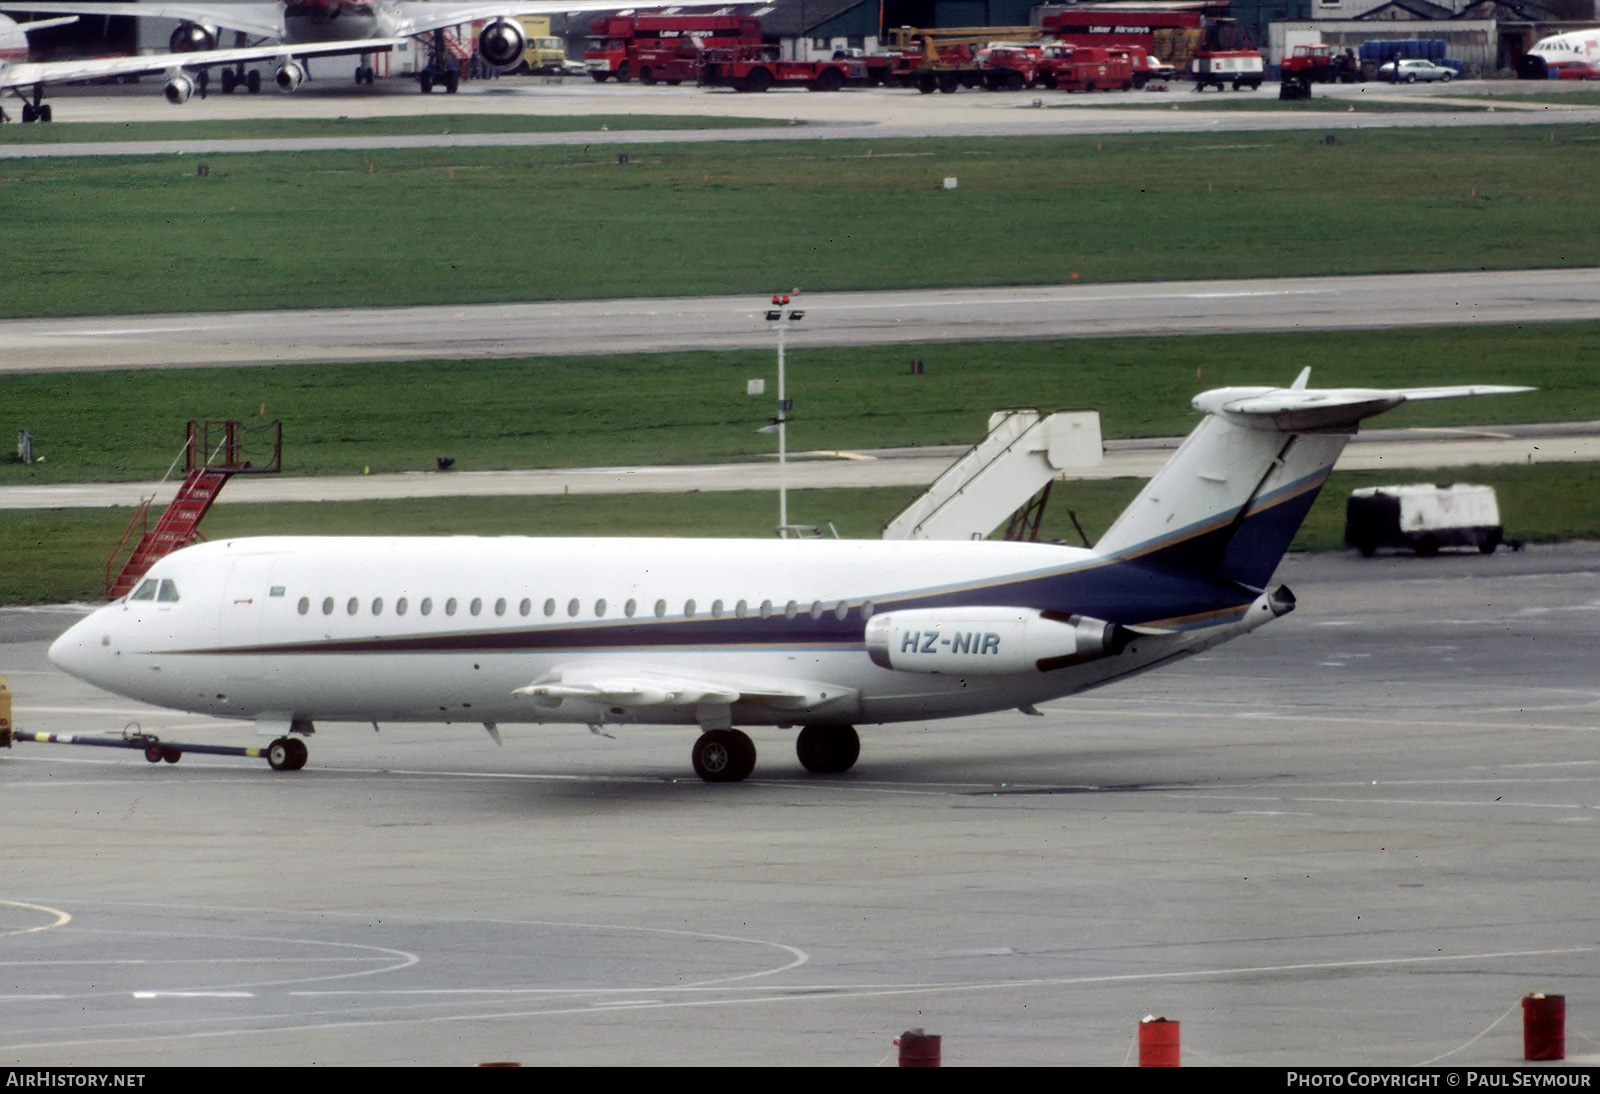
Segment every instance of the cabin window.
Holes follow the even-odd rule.
[[[322,613],[325,615],[330,615],[334,612],[335,603],[333,597],[326,597],[322,604]]]
[[[384,605],[382,598],[374,598],[371,604],[371,615],[378,616],[382,614]]]
[[[695,615],[696,603],[694,599],[690,599],[685,602],[684,613],[685,618],[691,618]]]
[[[665,600],[656,600],[654,607],[654,613],[657,618],[665,617],[667,606]]]
[[[556,602],[553,598],[549,598],[544,602],[543,612],[546,617],[554,616],[556,612]]]
[[[408,609],[408,598],[402,597],[397,600],[395,607],[396,614],[402,616],[406,614]]]
[[[596,601],[594,608],[594,613],[597,618],[601,618],[605,615],[607,604],[606,599],[600,599]]]
[[[737,618],[742,619],[747,615],[748,609],[747,601],[741,599],[736,603],[735,610],[735,614]]]
[[[494,610],[496,616],[504,616],[507,609],[507,601],[503,598],[498,598],[495,603]]]
[[[139,601],[154,600],[158,589],[159,582],[153,579],[147,579],[140,584],[128,598],[131,601]]]
[[[308,597],[301,597],[298,602],[297,608],[300,615],[304,615],[308,614],[310,607],[310,601]]]
[[[445,614],[449,616],[453,616],[457,609],[457,599],[452,597],[447,599],[445,606]]]
[[[358,598],[352,596],[347,602],[346,608],[347,614],[353,616],[357,614],[360,606]]]
[[[712,602],[711,609],[711,613],[714,618],[721,618],[723,614],[724,608],[723,601],[719,599]]]
[[[426,597],[420,602],[419,610],[423,616],[427,616],[431,614],[433,603],[431,598]]]
[[[169,579],[163,579],[160,583],[157,598],[158,602],[173,603],[179,601],[179,594],[173,581]]]
[[[571,617],[577,617],[581,610],[581,605],[578,599],[574,598],[569,601],[567,608],[567,614]]]
[[[786,619],[793,620],[798,615],[798,605],[796,601],[790,600],[786,605],[784,614]]]
[[[871,601],[864,601],[860,609],[861,617],[863,622],[871,618],[874,612],[874,607]]]
[[[810,615],[813,620],[820,620],[824,612],[824,607],[822,602],[819,600],[813,602],[810,611]]]
[[[520,615],[526,617],[530,615],[532,610],[532,601],[528,598],[523,598],[520,603],[519,607]]]
[[[625,616],[631,618],[635,615],[637,608],[637,603],[635,599],[631,598],[625,602],[624,609]]]
[[[773,606],[771,600],[765,600],[760,604],[759,614],[762,619],[767,619],[771,618]]]
[[[472,598],[469,609],[471,615],[476,616],[480,614],[482,609],[482,602],[481,598]]]
[[[844,621],[847,617],[848,613],[848,606],[846,602],[840,601],[836,606],[834,612],[835,618],[840,621]]]

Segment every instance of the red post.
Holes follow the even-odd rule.
[[[1561,1060],[1565,1058],[1564,1045],[1565,996],[1534,993],[1523,998],[1525,1060]]]
[[[1139,1032],[1139,1067],[1180,1067],[1180,1023],[1163,1018],[1147,1017],[1141,1021]]]
[[[941,1067],[941,1037],[937,1035],[929,1035],[919,1028],[904,1032],[897,1040],[900,1067]]]

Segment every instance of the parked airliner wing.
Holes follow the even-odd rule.
[[[403,0],[395,6],[401,20],[395,32],[412,35],[422,34],[435,29],[480,21],[532,15],[554,15],[572,12],[615,11],[629,6],[614,0],[515,0],[511,2],[495,2],[491,0],[474,0],[470,2],[435,2],[431,0]],[[726,0],[693,0],[672,7],[697,8],[726,6]]]
[[[0,91],[9,91],[90,79],[191,70],[213,66],[267,60],[285,60],[309,56],[348,54],[355,51],[355,43],[339,42],[320,45],[290,46],[276,44],[247,48],[214,50],[140,56],[45,62],[17,62],[0,64]],[[359,45],[361,52],[381,52],[405,43],[407,38],[363,40]]]
[[[285,36],[284,14],[285,6],[282,2],[230,3],[214,4],[168,3],[163,0],[136,0],[120,2],[55,2],[49,0],[41,3],[2,4],[4,10],[15,11],[166,18],[245,32],[280,40]]]

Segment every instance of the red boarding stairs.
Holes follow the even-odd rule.
[[[148,519],[153,496],[144,498],[106,564],[106,597],[114,601],[130,592],[158,559],[202,538],[197,527],[228,480],[235,474],[278,473],[281,469],[281,422],[249,427],[238,421],[216,422],[189,421],[183,456],[187,469],[185,481],[152,528]],[[257,462],[251,456],[265,457]]]

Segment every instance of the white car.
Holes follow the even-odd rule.
[[[1447,82],[1453,79],[1456,74],[1452,69],[1421,59],[1403,59],[1398,62],[1399,66],[1399,80],[1408,83],[1423,81],[1436,81]],[[1381,81],[1394,81],[1395,62],[1391,61],[1380,66],[1377,71],[1377,78]]]

